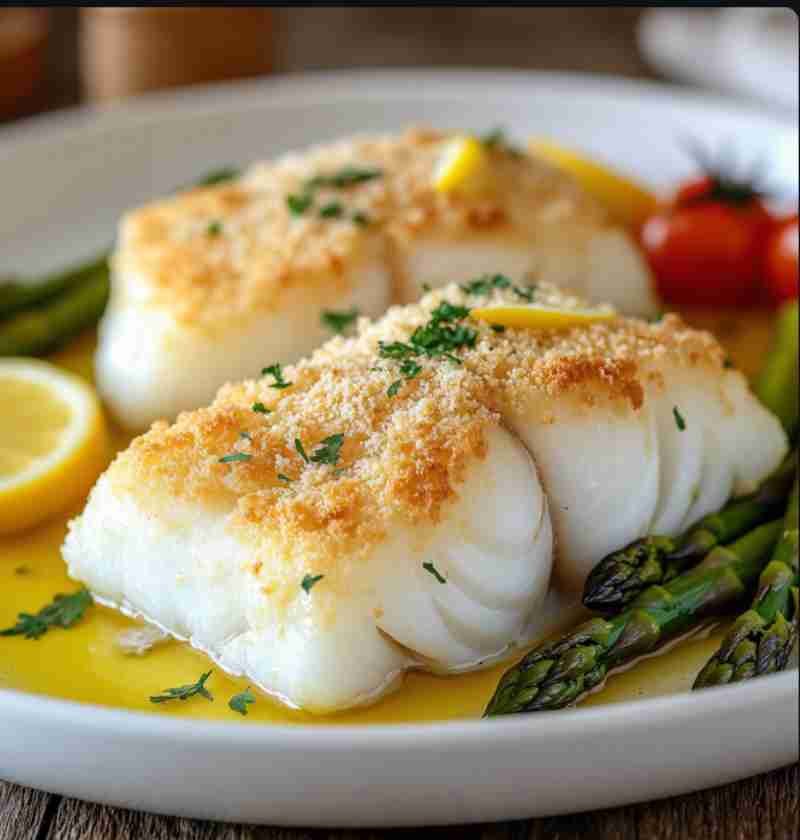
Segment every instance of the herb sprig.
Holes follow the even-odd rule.
[[[279,363],[275,363],[262,369],[262,376],[271,375],[274,381],[269,386],[276,389],[284,389],[289,387],[294,383],[285,380],[283,374],[282,365]]]
[[[337,334],[341,334],[357,320],[360,314],[358,308],[354,307],[352,309],[339,311],[333,310],[323,310],[320,317],[322,325],[330,329]]]
[[[303,578],[301,582],[301,587],[306,594],[310,594],[311,589],[320,581],[324,578],[324,574],[316,575],[307,574]]]
[[[229,701],[228,705],[230,709],[244,716],[248,716],[248,711],[247,706],[255,703],[256,698],[255,697],[248,686],[244,691],[233,696]]]
[[[479,277],[469,283],[460,286],[461,290],[467,294],[475,296],[488,296],[495,290],[510,289],[519,297],[527,302],[532,302],[535,291],[535,286],[525,287],[516,286],[507,276],[500,274],[490,275],[486,274]]]
[[[201,696],[209,701],[213,701],[213,696],[208,690],[205,685],[213,671],[209,671],[202,674],[196,683],[166,689],[158,694],[149,697],[150,703],[159,704],[176,700],[185,701],[195,696]]]
[[[287,195],[286,201],[290,213],[295,216],[301,216],[313,206],[317,191],[322,188],[337,189],[345,189],[381,177],[383,173],[382,169],[347,165],[333,173],[316,175],[304,182],[302,192]],[[320,208],[318,215],[322,218],[340,218],[344,213],[344,207],[339,201],[331,201]],[[365,225],[370,221],[362,211],[357,211],[350,217],[354,224]]]
[[[341,450],[344,440],[344,434],[335,434],[327,437],[322,440],[315,451],[309,456],[304,447],[300,438],[295,438],[295,449],[306,463],[326,464],[335,466],[338,462]]]
[[[69,629],[79,621],[93,602],[90,593],[85,587],[71,594],[57,594],[52,602],[34,614],[22,612],[18,614],[18,622],[13,626],[0,631],[0,636],[8,637],[20,635],[27,639],[38,639],[54,627]]]

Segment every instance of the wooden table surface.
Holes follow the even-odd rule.
[[[443,829],[357,831],[297,830],[246,827],[160,817],[89,804],[0,782],[0,840],[120,840],[134,838],[197,840],[368,840],[418,838],[479,840],[574,840],[796,840],[800,835],[800,767],[796,765],[735,784],[703,792],[640,805],[549,819]],[[635,27],[640,11],[634,8],[458,9],[411,8],[387,9],[364,7],[357,9],[286,9],[276,11],[276,69],[293,70],[362,66],[436,66],[512,67],[603,72],[642,78],[654,77],[635,48]],[[69,9],[54,10],[54,35],[50,49],[51,81],[45,108],[74,104],[81,98],[75,44],[76,12]]]

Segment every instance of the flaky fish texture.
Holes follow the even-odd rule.
[[[398,136],[356,137],[253,166],[234,182],[193,190],[134,210],[122,220],[113,266],[111,303],[101,325],[96,367],[99,389],[119,420],[131,428],[145,429],[155,418],[173,419],[179,411],[208,404],[221,384],[256,375],[266,359],[290,363],[313,351],[331,334],[319,318],[324,310],[358,311],[369,318],[381,314],[391,303],[416,301],[424,289],[490,271],[505,273],[517,282],[549,281],[637,314],[652,314],[656,304],[648,271],[629,235],[613,223],[606,212],[565,175],[534,158],[509,151],[503,145],[487,151],[490,176],[483,189],[440,193],[434,187],[436,165],[451,134],[416,128]]]
[[[144,617],[209,653],[220,665],[292,705],[320,713],[374,700],[410,667],[449,672],[481,667],[550,629],[579,591],[592,565],[609,551],[653,530],[674,534],[733,494],[747,491],[777,465],[788,447],[783,429],[751,394],[740,372],[725,368],[720,347],[709,334],[690,330],[675,315],[653,324],[624,318],[560,330],[509,329],[499,333],[466,313],[481,302],[517,302],[514,289],[486,290],[479,296],[453,285],[426,295],[420,303],[392,308],[377,324],[362,318],[356,338],[333,338],[308,359],[283,370],[284,388],[271,376],[224,386],[210,407],[182,414],[174,424],[158,423],[123,452],[97,483],[84,513],[72,523],[63,551],[71,573],[107,603]],[[586,304],[542,283],[533,292],[535,302],[568,309]],[[440,352],[423,338],[432,323],[449,330],[453,349]],[[434,348],[409,357],[407,347]]]

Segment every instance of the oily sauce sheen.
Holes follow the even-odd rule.
[[[94,606],[76,626],[68,630],[54,629],[36,641],[18,637],[0,638],[0,687],[109,706],[193,718],[249,722],[350,724],[419,722],[479,717],[507,664],[467,675],[440,677],[418,673],[408,674],[400,689],[373,706],[321,718],[285,709],[258,692],[246,718],[228,709],[228,699],[247,688],[246,681],[229,677],[216,667],[206,686],[215,697],[213,704],[201,698],[154,705],[148,697],[170,687],[194,682],[202,672],[214,667],[205,657],[186,644],[167,639],[142,656],[124,654],[115,643],[119,633],[137,624],[109,609]],[[59,551],[72,512],[34,530],[0,540],[0,629],[13,625],[19,611],[36,612],[58,593],[75,591],[77,584],[69,579]],[[625,673],[613,676],[603,691],[587,699],[583,705],[597,705],[687,691],[700,668],[718,645],[722,627],[709,636],[688,641],[662,655],[645,661]],[[683,314],[692,326],[713,330],[728,351],[734,363],[750,376],[757,372],[770,344],[772,317],[770,312],[742,313],[684,310]],[[90,379],[94,336],[89,334],[53,360]],[[114,442],[121,448],[128,438],[119,431]]]

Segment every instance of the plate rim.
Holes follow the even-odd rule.
[[[52,132],[80,134],[88,130],[112,128],[130,123],[183,117],[186,112],[222,111],[239,107],[243,101],[251,100],[256,104],[285,99],[298,107],[308,105],[308,100],[297,100],[298,93],[312,99],[324,91],[326,98],[334,94],[340,100],[365,99],[364,93],[355,91],[355,85],[382,88],[380,98],[386,97],[386,86],[413,86],[418,96],[423,84],[439,87],[438,96],[428,89],[421,95],[426,98],[441,98],[448,86],[461,87],[470,82],[500,87],[534,85],[543,87],[553,94],[557,88],[569,89],[573,95],[595,98],[602,95],[634,101],[644,98],[664,104],[712,108],[719,114],[771,123],[784,130],[797,130],[793,115],[746,100],[738,101],[712,90],[692,89],[673,82],[636,79],[611,74],[493,68],[474,69],[466,67],[435,68],[365,67],[356,69],[321,70],[275,74],[257,78],[201,84],[146,93],[116,102],[101,104],[80,104],[26,117],[0,127],[0,152],[12,152],[17,141],[53,142]],[[395,98],[409,97],[408,91],[392,92]],[[41,137],[46,130],[51,136]]]
[[[151,93],[107,106],[80,105],[33,116],[0,128],[0,158],[13,156],[19,146],[33,142],[44,144],[133,125],[241,108],[245,104],[268,109],[270,102],[305,107],[323,96],[330,103],[332,93],[337,101],[370,98],[358,87],[371,88],[385,100],[387,84],[392,90],[391,98],[400,99],[418,95],[422,83],[426,83],[425,99],[453,98],[453,92],[475,82],[519,95],[531,84],[551,94],[566,90],[592,100],[605,96],[634,102],[645,98],[649,103],[708,108],[734,119],[750,119],[773,125],[776,130],[798,131],[791,116],[746,101],[733,101],[715,92],[688,89],[673,83],[624,78],[615,75],[492,68],[365,68],[280,74],[259,78],[194,86]],[[765,701],[781,702],[796,694],[797,676],[793,670],[745,683],[715,688],[698,694],[690,692],[633,700],[588,708],[577,708],[487,720],[475,718],[417,723],[359,724],[311,723],[286,724],[188,719],[77,701],[0,686],[0,712],[26,713],[22,705],[62,718],[64,722],[94,728],[125,726],[151,735],[234,740],[251,747],[254,739],[310,739],[334,748],[365,739],[359,746],[399,738],[403,741],[436,732],[449,743],[458,743],[469,736],[480,735],[491,725],[493,734],[506,739],[548,733],[617,725],[628,730],[632,720],[646,720],[652,713],[687,720],[705,715],[719,702],[753,709]]]

